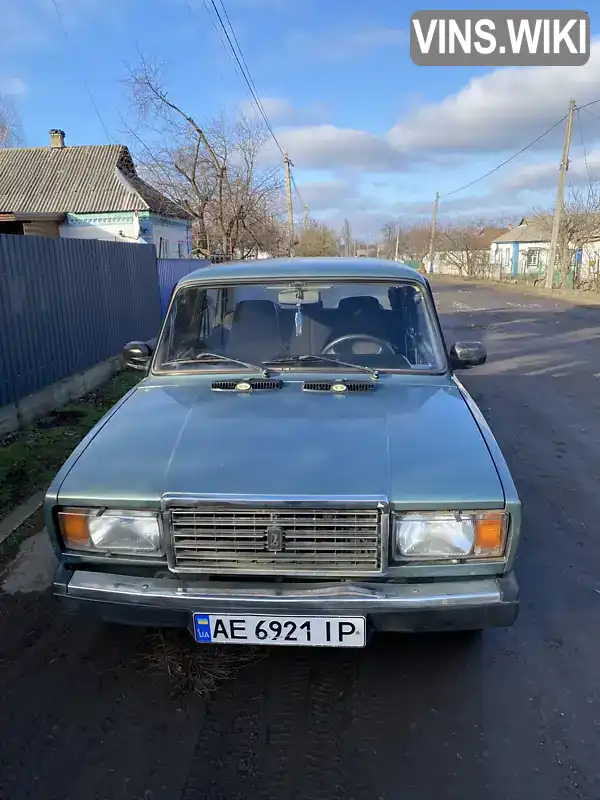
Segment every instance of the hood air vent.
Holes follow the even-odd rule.
[[[236,381],[228,380],[214,381],[211,388],[216,391],[232,391],[243,392],[269,390],[277,390],[282,388],[282,380],[273,379],[275,380],[267,379],[263,380],[251,379],[249,380],[242,380]]]
[[[339,382],[333,381],[305,381],[303,385],[303,390],[313,392],[328,392],[338,394],[353,392],[367,392],[375,390],[375,384],[368,381],[358,381],[344,380]]]

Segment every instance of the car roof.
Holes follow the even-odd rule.
[[[178,283],[179,287],[189,284],[228,280],[233,282],[251,280],[296,279],[320,278],[327,279],[367,279],[412,280],[425,285],[427,281],[418,271],[403,263],[394,261],[374,258],[319,258],[296,257],[290,258],[256,259],[212,264],[196,270],[183,277]]]

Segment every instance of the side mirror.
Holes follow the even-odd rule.
[[[152,355],[152,349],[147,342],[134,341],[127,344],[123,349],[122,356],[126,367],[136,370],[143,371],[147,371]]]
[[[450,356],[451,364],[454,369],[462,369],[481,365],[485,363],[487,359],[487,353],[484,345],[480,342],[455,342],[450,349]]]

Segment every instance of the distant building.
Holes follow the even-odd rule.
[[[541,215],[530,218],[523,218],[520,223],[495,238],[491,244],[490,262],[495,271],[504,275],[523,275],[528,273],[537,275],[546,271],[550,247],[553,219],[551,215]]]
[[[65,146],[65,135],[62,130],[50,130],[50,145],[46,147],[0,149],[0,234],[55,236],[66,238],[87,238],[142,244],[154,244],[159,258],[187,258],[191,251],[191,216],[138,176],[129,149],[122,145]]]

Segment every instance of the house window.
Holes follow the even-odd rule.
[[[527,261],[526,263],[528,268],[535,268],[539,266],[540,262],[540,249],[532,249],[527,252]]]
[[[186,253],[185,252],[185,243],[181,241],[180,240],[177,244],[178,250],[178,258],[185,258]]]

